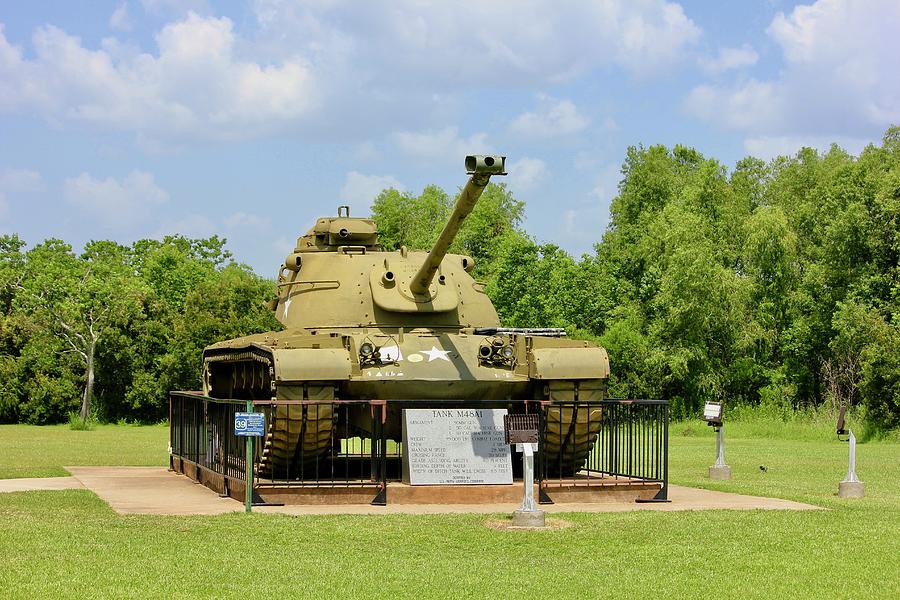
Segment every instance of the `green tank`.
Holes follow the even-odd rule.
[[[213,344],[204,350],[204,392],[212,397],[245,399],[318,400],[317,410],[290,410],[291,404],[270,407],[259,466],[262,473],[284,473],[299,454],[310,460],[333,452],[336,437],[371,437],[372,419],[367,406],[349,413],[348,423],[340,423],[330,400],[357,399],[463,401],[476,408],[482,402],[510,401],[510,407],[522,406],[521,400],[545,401],[545,431],[543,450],[567,471],[581,467],[591,450],[601,424],[598,411],[554,406],[554,402],[593,401],[604,399],[610,370],[606,350],[589,342],[567,339],[559,329],[504,329],[483,284],[472,279],[473,259],[447,251],[492,176],[505,175],[505,156],[467,156],[465,162],[469,177],[437,242],[428,253],[404,249],[388,252],[379,247],[376,224],[372,219],[350,217],[348,206],[339,207],[337,216],[319,218],[286,259],[277,277],[277,298],[271,305],[285,330],[254,335]],[[389,402],[385,434],[398,442],[401,438],[401,411]]]

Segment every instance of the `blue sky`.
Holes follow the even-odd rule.
[[[18,233],[31,243],[55,236],[79,247],[89,239],[133,240],[173,233],[225,236],[235,257],[269,277],[317,216],[335,214],[338,204],[350,204],[353,215],[365,215],[375,194],[388,185],[416,192],[433,182],[453,193],[464,181],[464,154],[496,151],[509,156],[508,186],[527,204],[527,231],[580,256],[602,237],[626,148],[639,144],[687,144],[729,165],[750,154],[767,159],[808,145],[822,149],[836,141],[854,154],[900,120],[900,2],[883,0],[823,0],[810,4],[776,1],[719,2],[646,0],[474,2],[311,0],[212,1],[138,0],[82,3],[35,0],[0,4],[0,233]]]

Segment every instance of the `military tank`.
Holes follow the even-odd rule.
[[[508,402],[511,412],[524,411],[526,405],[544,407],[543,452],[550,457],[548,474],[571,475],[582,467],[593,446],[600,424],[599,408],[579,408],[577,403],[604,399],[610,370],[606,350],[589,342],[567,339],[563,330],[503,328],[483,284],[472,278],[473,258],[447,251],[492,176],[506,175],[504,156],[466,156],[465,164],[469,177],[439,238],[428,253],[404,248],[387,252],[379,246],[376,222],[370,219],[350,217],[349,206],[340,206],[336,217],[320,217],[282,264],[277,280],[277,299],[270,304],[285,330],[248,336],[214,344],[204,349],[204,392],[211,397],[262,400],[314,401],[316,410],[296,410],[296,403],[268,407],[267,429],[258,462],[261,473],[298,472],[298,456],[307,461],[334,453],[339,436],[371,437],[374,427],[369,409],[359,404],[341,424],[330,400],[388,400],[384,436],[401,441],[401,410],[389,401],[406,399],[471,406]]]

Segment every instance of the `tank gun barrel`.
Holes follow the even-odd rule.
[[[410,289],[414,294],[425,294],[428,290],[436,272],[465,219],[471,212],[488,183],[492,175],[506,175],[505,168],[505,156],[475,155],[466,156],[465,164],[467,172],[471,176],[456,201],[453,212],[423,264],[413,278]]]

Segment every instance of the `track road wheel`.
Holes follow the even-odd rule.
[[[312,404],[308,405],[278,405],[268,410],[267,416],[269,427],[264,440],[260,464],[262,474],[276,476],[299,476],[302,470],[314,468],[316,460],[326,455],[332,450],[333,444],[332,438],[334,431],[336,415],[332,404]]]
[[[545,457],[546,476],[555,477],[571,477],[578,473],[584,466],[593,449],[602,424],[602,409],[596,405],[579,405],[576,401],[574,405],[568,403],[564,406],[556,406],[552,404],[545,410],[544,419],[543,453]],[[571,382],[553,382],[557,385],[551,385],[551,401],[574,401],[577,396],[580,403],[601,400],[605,395],[605,386],[597,386],[579,385],[576,397],[576,386]]]

